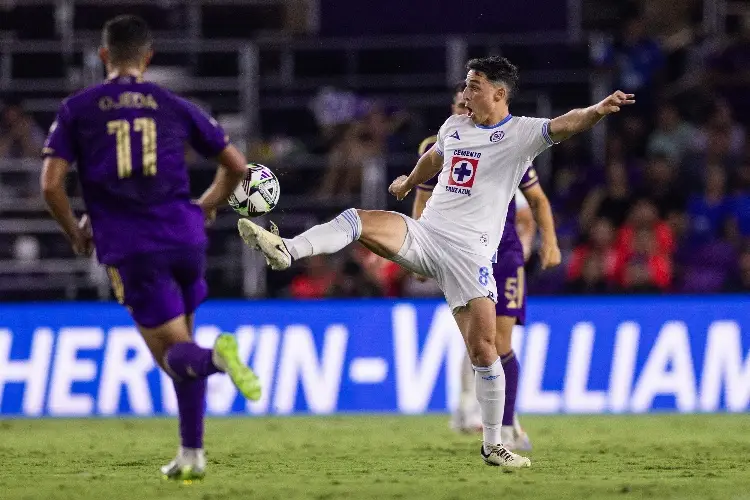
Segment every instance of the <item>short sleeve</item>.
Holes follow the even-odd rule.
[[[530,206],[529,205],[528,201],[521,190],[520,189],[516,191],[515,198],[516,209],[521,210],[526,208]]]
[[[441,127],[438,132],[435,144],[435,150],[440,156],[444,156],[444,143],[448,128],[447,126],[450,119],[450,117]]]
[[[50,127],[48,135],[43,147],[42,152],[42,157],[54,157],[63,159],[72,164],[76,160],[73,121],[67,102],[63,102],[60,106],[55,120]]]
[[[537,173],[533,165],[530,165],[523,176],[521,181],[519,185],[520,190],[524,191],[538,184],[539,180]]]
[[[190,144],[198,153],[207,158],[213,158],[220,154],[226,147],[229,143],[229,137],[215,119],[211,117],[197,106],[186,101],[183,101],[189,116],[191,129],[190,140]]]
[[[418,153],[420,157],[426,153],[437,141],[437,136],[433,135],[423,140],[420,145],[418,149]],[[437,175],[419,185],[418,188],[423,190],[432,191],[437,183],[438,177]]]
[[[550,119],[542,118],[518,117],[518,139],[525,156],[531,161],[537,156],[545,150],[555,144],[550,135],[549,130]]]

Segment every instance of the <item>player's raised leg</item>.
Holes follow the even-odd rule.
[[[407,226],[403,216],[392,212],[373,210],[359,210],[354,208],[346,210],[330,221],[315,226],[295,237],[288,239],[282,238],[247,219],[239,219],[238,229],[242,238],[247,245],[262,252],[273,270],[282,270],[288,268],[293,261],[315,255],[335,253],[354,241],[358,241],[377,254],[386,258],[391,258],[399,252],[406,238]]]
[[[483,436],[481,454],[486,464],[518,468],[531,466],[530,459],[514,454],[502,445],[501,430],[505,402],[505,376],[495,342],[495,304],[488,298],[481,297],[470,300],[467,305],[454,311],[455,318],[466,343],[468,352],[476,373],[475,378],[475,385],[482,418]]]

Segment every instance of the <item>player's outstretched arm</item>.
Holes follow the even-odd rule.
[[[229,197],[242,180],[245,175],[247,170],[245,157],[236,147],[230,144],[219,154],[218,159],[220,163],[213,182],[210,186],[200,198],[198,202],[207,218],[207,220],[211,220],[214,215],[217,208],[226,202]]]
[[[436,152],[435,145],[430,150],[420,157],[411,173],[407,176],[403,175],[394,180],[389,188],[389,192],[395,196],[399,201],[404,199],[413,188],[424,183],[436,175],[442,169],[443,159],[441,155]]]
[[[600,102],[587,108],[575,109],[550,121],[549,132],[551,139],[555,142],[559,142],[568,138],[574,135],[588,130],[595,126],[599,121],[608,115],[619,112],[622,106],[634,104],[634,94],[626,94],[621,91],[617,91],[612,94]]]
[[[534,217],[539,228],[541,239],[541,247],[539,251],[541,261],[542,269],[546,269],[559,265],[561,261],[561,255],[554,225],[554,220],[550,203],[542,188],[537,184],[523,191],[526,197]]]
[[[44,162],[40,180],[41,190],[49,211],[61,227],[71,243],[74,251],[77,255],[90,255],[93,250],[90,231],[78,222],[74,214],[65,187],[65,181],[69,166],[68,161],[55,157],[47,157]]]

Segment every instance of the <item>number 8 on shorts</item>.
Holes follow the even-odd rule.
[[[481,285],[486,287],[488,285],[489,281],[489,275],[490,271],[488,267],[480,267],[479,270],[479,276],[478,280]]]

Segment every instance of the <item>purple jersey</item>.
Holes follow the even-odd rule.
[[[502,253],[512,251],[517,251],[523,257],[523,249],[516,228],[515,220],[516,214],[516,210],[515,197],[510,202],[501,240],[498,247],[498,253]],[[524,191],[534,186],[539,183],[538,175],[531,164],[523,176],[518,188]],[[421,157],[437,140],[437,136],[432,136],[425,139],[420,145],[418,152]],[[438,180],[438,175],[437,175],[417,187],[420,189],[432,191],[436,185]]]
[[[91,220],[98,259],[105,264],[114,264],[131,255],[204,245],[206,241],[203,215],[199,207],[191,202],[188,173],[185,161],[186,143],[191,145],[200,154],[208,158],[217,156],[228,144],[228,138],[220,126],[196,106],[158,86],[128,75],[88,88],[62,102],[42,152],[45,157],[58,157],[77,165],[83,196]]]

